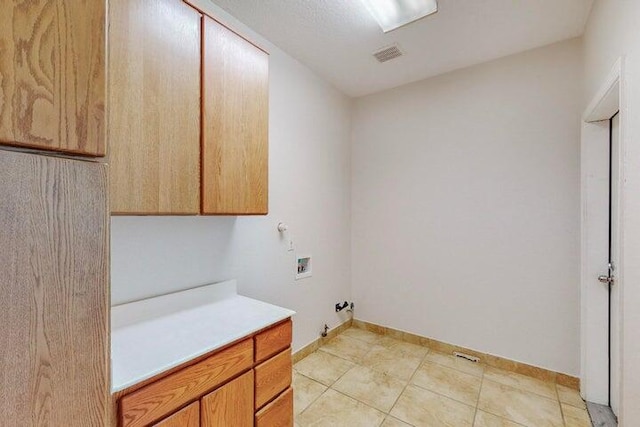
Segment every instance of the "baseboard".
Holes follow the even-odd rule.
[[[339,334],[350,328],[352,325],[353,320],[349,319],[343,323],[329,330],[326,337],[320,337],[293,353],[292,358],[294,364],[301,360],[320,348],[322,345]]]
[[[521,374],[548,382],[553,382],[579,391],[580,385],[580,379],[576,377],[519,362],[493,355],[454,345],[426,337],[383,326],[360,320],[354,319],[351,326],[407,342],[428,347],[433,350],[444,353],[451,354],[454,352],[461,352],[479,358],[481,363],[485,365]]]

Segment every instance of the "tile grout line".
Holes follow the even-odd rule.
[[[553,399],[545,397],[532,393],[504,384],[491,380],[486,380],[501,386],[507,387],[518,392],[528,393],[547,400],[553,402]],[[495,413],[488,409],[482,409],[483,412],[486,412],[500,419],[508,421],[519,426],[526,427],[526,426],[518,422]],[[563,425],[564,427],[564,420],[562,420]]]
[[[298,414],[294,414],[294,424],[296,421],[295,419],[300,416],[305,412],[318,400],[329,390],[332,388],[328,387],[327,388],[326,390],[325,390],[318,396],[314,399]]]
[[[420,363],[409,378],[403,389],[394,402],[389,411],[387,415],[391,415],[392,411],[408,387],[411,383],[414,377],[423,364],[431,350],[430,348],[426,347],[427,351],[422,358]],[[412,425],[403,419],[399,419],[403,422],[407,424]]]
[[[450,358],[453,357],[446,353],[438,352],[423,344],[416,344],[383,334],[367,331],[365,331],[379,338],[389,338],[398,342],[411,344],[426,349],[425,353],[409,378],[404,386],[402,390],[388,411],[384,411],[334,388],[335,384],[349,372],[356,367],[360,367],[400,380],[401,379],[382,371],[362,365],[364,359],[377,347],[391,349],[377,342],[370,342],[362,338],[349,335],[344,335],[344,331],[333,338],[343,335],[343,338],[353,339],[362,344],[369,346],[368,350],[360,357],[354,358],[358,361],[348,359],[339,354],[334,353],[324,350],[322,345],[316,350],[348,362],[353,365],[328,386],[321,382],[298,372],[301,375],[327,388],[302,411],[297,415],[301,415],[305,412],[330,389],[335,392],[359,403],[384,415],[382,423],[389,417],[396,418],[391,415],[392,410],[397,404],[401,396],[406,392],[407,388],[411,385],[438,395],[451,400],[471,407],[467,402],[462,402],[449,396],[444,395],[437,391],[422,387],[412,382],[420,369],[427,361],[429,354],[434,353],[441,354]],[[482,369],[480,388],[474,410],[474,415],[472,423],[475,423],[479,407],[479,402],[481,393],[485,378],[485,371],[487,366],[481,363]],[[474,375],[454,365],[452,366],[434,361],[429,360],[429,362],[443,368],[450,369],[467,375],[474,376]],[[520,392],[525,391],[517,387],[497,382],[496,383]],[[554,383],[556,400],[561,405],[558,389]],[[550,397],[532,393],[537,396],[553,401]],[[501,419],[511,421],[509,419],[493,414]],[[562,414],[562,421],[564,426],[564,417]],[[402,350],[398,356],[402,357]],[[403,420],[401,421],[410,425],[410,424]]]
[[[415,374],[423,364],[427,356],[431,350],[430,348],[419,344],[419,347],[426,348],[427,352],[422,357],[417,367],[407,381],[401,392],[395,400],[388,411],[382,411],[378,408],[374,408],[366,403],[345,394],[333,388],[333,386],[338,380],[335,381],[330,388],[335,391],[357,401],[382,413],[385,415],[385,419],[389,416],[391,416],[391,412],[393,408],[406,389],[410,384]],[[362,367],[384,375],[387,375],[400,381],[400,379],[388,374],[365,366],[361,364],[362,360],[375,348],[372,347],[367,353],[360,358],[356,366]],[[366,331],[377,336],[377,338],[382,338],[384,337],[393,339],[404,344],[405,341],[390,337],[385,334],[378,334],[370,331]],[[383,348],[387,348],[385,346],[366,342],[372,346],[379,346]],[[403,420],[401,421],[413,427],[413,425]],[[364,339],[359,341],[364,342]],[[359,338],[349,337],[352,338],[357,339]],[[348,370],[354,369],[352,368]]]
[[[560,397],[557,385],[557,384],[558,383],[554,384],[554,389],[556,393],[556,398],[557,396],[558,403],[560,410],[561,417],[563,425],[566,427],[567,423],[567,422],[564,415],[564,411],[562,407],[562,402],[560,401]]]
[[[472,427],[476,425],[475,424],[479,408],[479,403],[483,385],[484,384],[485,368],[483,367],[482,375],[481,379],[480,388],[478,393],[478,397],[477,397],[475,410],[473,419],[472,423]]]
[[[374,332],[366,331],[381,337],[387,337],[398,341],[416,345],[427,349],[418,366],[414,371],[407,383],[387,414],[385,415],[392,417],[391,412],[396,405],[399,399],[405,392],[410,384],[420,389],[428,391],[443,397],[468,406],[472,406],[467,403],[443,394],[437,391],[426,388],[416,384],[412,384],[413,379],[421,367],[427,362],[427,358],[430,353],[436,353],[451,357],[449,354],[433,350],[428,346],[413,343],[389,336],[385,334],[378,334]],[[479,409],[479,402],[481,393],[485,378],[485,370],[490,367],[484,363],[480,363],[482,370],[480,390],[476,402],[472,426],[475,423]],[[530,393],[536,396],[551,401],[555,401],[551,397],[526,390],[504,383],[487,379],[489,381],[494,382],[499,385],[504,386],[516,391]],[[562,421],[563,425],[566,425],[558,390],[558,383],[546,381],[526,376],[542,383],[548,383],[554,386],[556,400],[560,406]],[[474,375],[454,365],[452,366],[436,361],[429,360],[429,362],[444,368],[451,369],[464,374],[474,376]],[[523,425],[508,418],[503,417],[488,411],[486,412],[499,418],[513,423],[519,425]],[[363,356],[356,365],[384,374],[386,373],[365,366],[360,363],[364,357]],[[354,337],[349,336],[349,338],[357,339],[362,342],[366,342],[364,340]],[[366,344],[375,345],[375,343],[368,343]],[[569,405],[578,408],[580,408],[574,405]],[[368,406],[365,402],[360,402]]]

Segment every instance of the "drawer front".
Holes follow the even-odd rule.
[[[189,402],[194,400],[213,389],[220,384],[241,372],[252,367],[253,357],[253,343],[250,338],[227,349],[223,350],[196,364],[188,367],[123,397],[120,401],[120,425],[124,427],[144,426],[153,423],[170,414]]]
[[[200,402],[194,402],[194,403],[181,410],[167,418],[154,425],[154,427],[200,427]]]
[[[290,348],[264,362],[255,368],[255,408],[258,409],[271,400],[291,385],[292,377],[292,361]]]
[[[278,398],[266,406],[256,414],[255,421],[255,427],[293,427],[293,392],[292,388],[288,388],[285,392],[281,394]]]
[[[292,340],[292,323],[290,319],[267,330],[260,333],[255,336],[255,361],[260,362],[289,347]]]

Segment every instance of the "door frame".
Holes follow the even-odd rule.
[[[602,214],[600,205],[609,201],[603,200],[594,200],[595,184],[593,178],[595,169],[594,155],[601,155],[595,147],[605,147],[608,154],[610,136],[609,121],[616,112],[620,111],[619,157],[610,161],[617,162],[619,173],[616,185],[619,195],[619,207],[616,219],[619,229],[617,244],[620,259],[615,272],[616,281],[614,286],[619,286],[620,298],[624,293],[623,264],[624,260],[622,243],[624,231],[623,215],[624,197],[623,184],[625,174],[623,168],[626,142],[625,135],[625,108],[624,57],[619,57],[602,85],[585,110],[582,117],[581,150],[581,396],[590,402],[609,405],[609,371],[602,368],[608,366],[609,302],[609,293],[607,287],[598,283],[596,277],[606,272],[606,265],[599,260],[602,250],[593,243],[597,234],[602,233]],[[620,314],[618,343],[623,346],[624,317]],[[623,398],[620,389],[620,413],[622,413]]]

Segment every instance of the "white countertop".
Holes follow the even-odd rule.
[[[112,393],[122,390],[248,335],[293,315],[293,311],[239,295],[236,291],[236,282],[233,280],[112,307],[111,312],[111,345]]]

